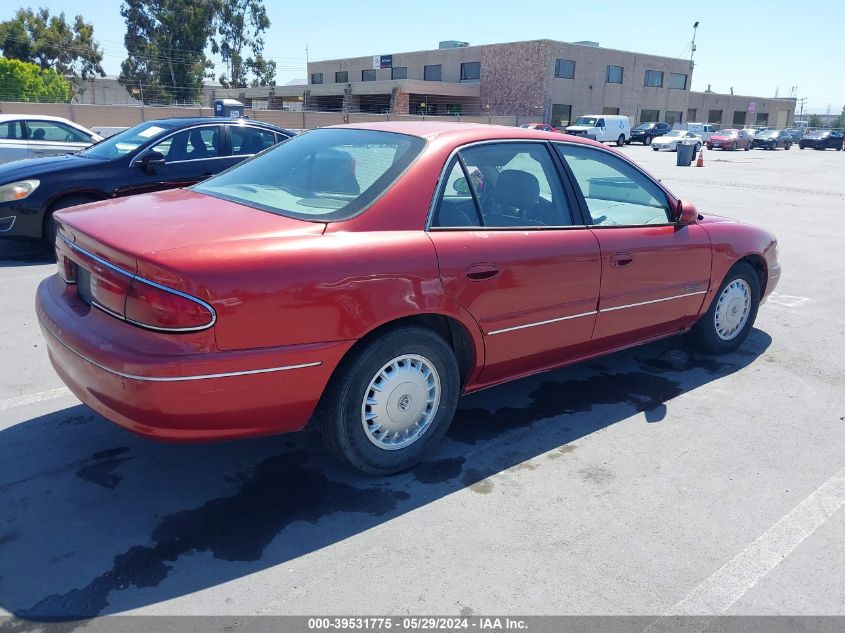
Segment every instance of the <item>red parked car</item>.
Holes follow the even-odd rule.
[[[37,292],[37,311],[52,363],[63,380],[81,400],[114,422],[140,435],[169,440],[214,440],[291,432],[313,423],[334,453],[362,472],[386,474],[413,466],[445,434],[461,394],[683,332],[701,348],[714,352],[734,351],[750,333],[760,302],[776,287],[780,273],[775,238],[764,230],[716,216],[703,216],[623,155],[590,140],[505,127],[432,122],[392,123],[323,128],[300,135],[194,187],[79,206],[57,213],[59,273],[44,281]]]
[[[706,145],[707,149],[719,148],[725,150],[733,150],[742,149],[748,151],[752,146],[753,138],[746,130],[726,129],[715,133],[707,140]]]

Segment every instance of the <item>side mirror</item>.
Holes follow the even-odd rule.
[[[163,153],[156,151],[150,151],[143,156],[138,162],[138,165],[145,168],[164,165],[166,160]]]
[[[698,212],[694,204],[683,201],[679,201],[677,206],[676,215],[676,222],[680,225],[685,225],[692,224],[698,219]]]

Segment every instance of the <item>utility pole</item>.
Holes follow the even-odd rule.
[[[699,25],[699,21],[696,21],[693,26],[694,31],[692,40],[691,44],[690,59],[690,70],[692,71],[694,67],[694,56],[696,49],[695,41],[697,32],[697,29]]]
[[[800,119],[798,120],[803,120],[803,113],[804,105],[807,100],[806,96],[803,98],[797,99],[797,101],[800,106],[800,113],[799,115]]]

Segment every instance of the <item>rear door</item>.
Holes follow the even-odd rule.
[[[661,187],[633,165],[612,152],[583,145],[555,143],[556,148],[571,173],[593,234],[598,238],[601,254],[601,276],[600,299],[593,340],[598,349],[614,348],[679,330],[691,324],[698,314],[709,286],[711,263],[711,246],[707,233],[697,224],[679,226],[674,222],[670,199]]]
[[[30,119],[25,122],[28,130],[28,157],[34,158],[76,152],[89,146],[95,141],[92,137],[78,129],[59,121],[54,121]]]
[[[129,180],[132,194],[189,186],[222,171],[232,164],[223,143],[221,126],[216,124],[191,127],[171,134],[138,155],[130,164]],[[151,152],[160,152],[165,158],[165,164],[156,166],[144,166],[142,159]]]
[[[494,142],[463,148],[450,162],[441,183],[429,228],[429,235],[436,248],[444,291],[474,317],[482,330],[485,343],[485,364],[480,380],[489,383],[563,362],[583,354],[591,337],[596,315],[600,269],[598,241],[582,221],[573,194],[563,186],[555,158],[546,142]]]
[[[0,124],[0,163],[23,159],[28,157],[28,144],[26,136],[26,127],[23,121],[5,121]]]

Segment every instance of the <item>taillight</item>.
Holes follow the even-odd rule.
[[[92,300],[100,307],[113,313],[117,316],[122,317],[124,313],[124,303],[133,278],[130,274],[108,265],[98,260],[92,259],[87,264],[86,269],[90,274],[89,290]]]
[[[142,326],[159,330],[186,331],[203,329],[212,325],[216,318],[213,309],[206,303],[182,293],[136,277],[132,281],[125,298],[125,319]]]
[[[58,247],[56,250],[56,257],[59,276],[68,284],[72,284],[76,283],[76,264],[61,251]]]

